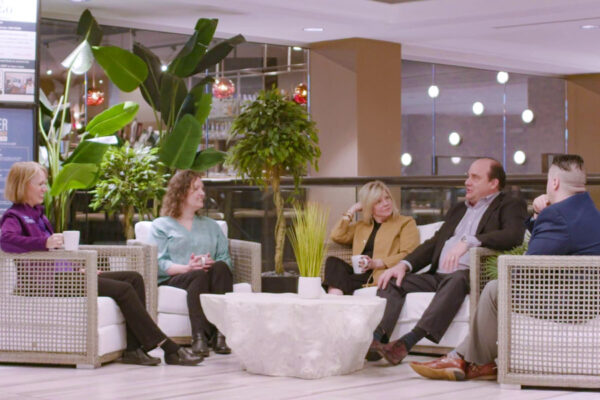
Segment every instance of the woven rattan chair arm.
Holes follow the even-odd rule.
[[[473,319],[479,300],[481,292],[489,279],[482,270],[482,266],[486,257],[495,255],[497,252],[488,248],[480,247],[470,248],[470,322]]]
[[[261,275],[262,271],[261,244],[256,242],[247,241],[235,239],[229,239],[229,248],[234,270],[234,283],[245,282],[250,283],[254,292],[261,292]]]

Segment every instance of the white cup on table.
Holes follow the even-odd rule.
[[[70,251],[74,251],[78,250],[79,243],[80,237],[80,232],[78,231],[64,231],[63,234],[64,246],[65,250]]]

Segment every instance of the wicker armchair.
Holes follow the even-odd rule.
[[[499,256],[499,332],[498,372],[500,383],[511,385],[594,388],[600,388],[600,256]]]
[[[104,363],[120,357],[125,343],[125,326],[120,315],[120,322],[100,333],[99,299],[107,299],[102,305],[119,309],[112,299],[99,298],[97,294],[97,271],[117,271],[130,270],[139,272],[143,270],[143,249],[138,246],[80,246],[86,250],[72,251],[35,252],[20,254],[0,253],[0,362],[8,362],[76,365],[80,367],[97,367]],[[105,338],[117,333],[120,338]]]
[[[477,247],[470,250],[470,291],[469,298],[470,302],[469,311],[471,324],[475,314],[481,293],[486,284],[491,280],[482,268],[488,257],[498,254],[498,252],[487,248]]]

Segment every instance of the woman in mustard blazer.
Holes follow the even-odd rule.
[[[414,218],[400,215],[392,195],[388,187],[382,181],[373,181],[364,185],[359,192],[359,202],[350,207],[333,229],[330,239],[337,243],[347,245],[352,244],[353,255],[365,255],[367,263],[361,274],[354,274],[352,266],[337,257],[328,257],[326,261],[324,285],[328,288],[328,293],[341,295],[345,294],[350,295],[357,289],[370,284],[376,284],[379,276],[385,269],[393,266],[416,248],[419,244],[419,235]],[[362,220],[355,223],[351,221],[357,211],[362,211]]]

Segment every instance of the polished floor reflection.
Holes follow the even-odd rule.
[[[359,399],[363,400],[384,399],[449,399],[448,395],[462,400],[475,399],[508,399],[512,400],[545,399],[572,400],[599,398],[597,392],[525,389],[521,390],[503,390],[497,383],[484,381],[460,382],[427,381],[418,377],[406,363],[396,367],[387,366],[384,362],[370,363],[361,371],[351,375],[333,377],[317,380],[307,380],[250,375],[242,370],[235,356],[216,356],[211,354],[199,367],[177,367],[173,366],[143,367],[112,363],[95,370],[80,370],[64,367],[53,367],[0,365],[0,399],[5,400],[56,400],[179,399],[303,399],[326,400]],[[408,360],[427,360],[427,357],[409,356]],[[162,351],[154,351],[156,357],[161,355]]]

